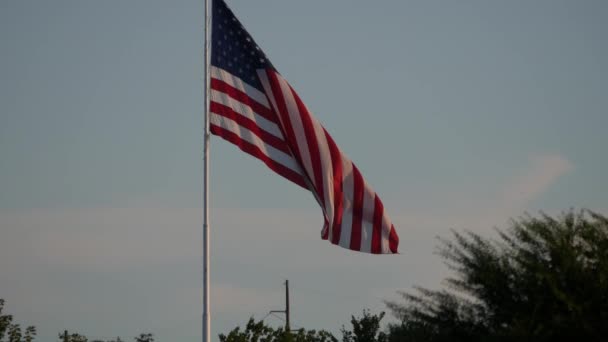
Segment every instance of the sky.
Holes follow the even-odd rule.
[[[570,208],[588,208],[608,215],[608,160],[606,156],[608,117],[608,2],[600,0],[478,1],[469,0],[343,1],[226,0],[274,64],[378,192],[400,235],[400,255],[374,256],[347,251],[320,239],[323,217],[312,195],[273,173],[260,162],[215,136],[211,141],[211,274],[212,336],[226,332],[254,317],[260,319],[284,306],[283,281],[290,280],[292,326],[337,331],[367,307],[376,313],[386,309],[383,300],[400,300],[397,291],[411,291],[414,286],[440,288],[450,273],[436,253],[437,237],[450,237],[450,229],[469,230],[490,237],[526,212],[558,214]],[[40,341],[51,341],[65,329],[101,339],[152,332],[162,341],[201,341],[202,261],[203,4],[202,0],[6,1],[0,1],[0,296],[20,324],[37,326]],[[271,315],[265,321],[276,327],[284,323]]]

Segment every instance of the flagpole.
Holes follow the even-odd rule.
[[[209,120],[209,103],[210,67],[210,39],[209,34],[211,26],[210,25],[211,20],[210,15],[209,0],[204,0],[205,14],[205,32],[204,47],[205,69],[204,102],[204,137],[203,166],[204,170],[203,187],[204,194],[203,199],[203,293],[202,338],[203,342],[211,342],[210,335],[210,273],[210,236],[209,232],[210,228],[209,223],[209,150],[210,139]]]

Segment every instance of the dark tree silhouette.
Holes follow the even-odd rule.
[[[380,330],[380,323],[385,314],[384,312],[377,315],[369,313],[369,310],[364,310],[362,318],[356,318],[355,316],[351,316],[352,331],[342,327],[341,331],[343,336],[342,341],[345,342],[385,342],[389,340],[386,334]]]
[[[453,240],[441,240],[439,253],[455,273],[454,277],[447,279],[448,290],[431,290],[417,287],[417,293],[401,293],[406,302],[386,302],[401,324],[390,325],[390,341],[506,341],[519,340],[550,341],[555,340],[608,341],[608,250],[608,217],[589,211],[575,212],[571,210],[556,218],[543,214],[538,217],[525,216],[513,221],[509,230],[500,231],[498,240],[490,240],[472,232],[462,233],[453,232]]]
[[[243,331],[239,326],[232,330],[228,335],[220,334],[219,338],[221,342],[307,342],[339,342],[330,332],[320,330],[320,331],[300,329],[287,334],[283,328],[273,328],[267,325],[262,321],[257,322],[251,317]]]
[[[62,333],[59,334],[59,340],[62,342],[88,342],[88,338],[85,336],[77,333],[67,334],[67,330],[66,332]]]
[[[19,324],[13,323],[13,316],[9,315],[3,314],[4,306],[5,301],[0,298],[0,342],[33,342],[36,335],[36,329],[34,326],[30,326],[25,329],[23,332]]]
[[[149,333],[142,333],[137,337],[135,337],[135,341],[138,342],[154,342],[154,339],[153,334]]]

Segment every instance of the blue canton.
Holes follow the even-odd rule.
[[[211,65],[222,69],[241,79],[245,82],[263,92],[263,88],[258,78],[256,70],[269,68],[274,70],[272,64],[261,49],[228,7],[223,0],[213,0],[212,33]]]

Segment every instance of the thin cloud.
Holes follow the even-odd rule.
[[[131,208],[49,209],[3,212],[1,224],[5,232],[0,245],[0,263],[4,269],[18,269],[24,262],[69,267],[105,270],[152,263],[164,263],[196,260],[201,257],[201,208]],[[417,211],[397,210],[392,215],[402,237],[402,250],[416,249],[417,244],[434,243],[434,236],[444,234],[450,228],[479,230],[486,229],[490,231],[494,225],[505,223],[509,217],[520,214],[532,200],[536,199],[574,168],[568,160],[558,154],[534,157],[524,171],[496,189],[494,198],[468,198],[466,207],[435,207]],[[278,248],[299,248],[294,241],[306,241],[307,246],[334,248],[318,238],[322,221],[319,213],[309,210],[279,209],[236,209],[213,209],[212,234],[215,246],[222,246],[223,254],[237,258],[244,257],[253,252],[259,257],[270,261]],[[294,257],[293,263],[301,268],[333,266],[321,260],[323,256],[312,255],[305,258]],[[330,256],[341,263],[367,262],[358,255],[347,259],[338,256],[348,253],[339,249],[327,251],[324,257]]]
[[[544,193],[549,188],[562,176],[571,171],[574,167],[572,163],[565,158],[559,155],[546,155],[532,158],[530,165],[524,173],[511,181],[501,193],[503,204],[510,208],[521,208]]]

